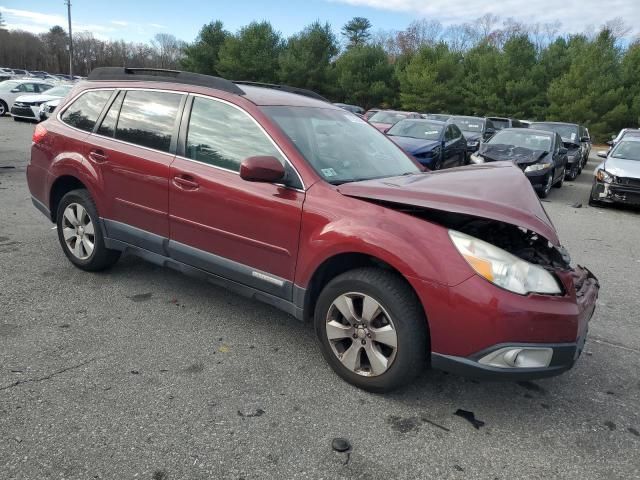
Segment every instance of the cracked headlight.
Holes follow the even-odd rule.
[[[470,156],[470,161],[475,164],[481,164],[485,162],[485,158],[475,153]]]
[[[449,230],[449,235],[456,248],[476,273],[496,285],[510,291],[523,295],[529,293],[552,294],[560,294],[561,290],[559,284],[553,276],[543,268],[525,261],[489,243],[454,230]]]
[[[613,183],[615,179],[615,177],[603,169],[601,169],[597,171],[595,175],[597,180],[601,182],[608,183]]]
[[[525,170],[524,169],[525,173],[530,172],[540,171],[552,167],[552,163],[538,163],[540,164],[535,164],[527,166]]]

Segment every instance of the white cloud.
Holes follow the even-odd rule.
[[[584,31],[591,25],[600,26],[605,22],[616,17],[621,17],[638,33],[637,21],[640,17],[640,0],[607,0],[606,5],[600,0],[566,0],[562,2],[555,0],[502,0],[498,2],[479,2],[471,0],[327,0],[336,3],[341,3],[390,11],[413,13],[420,17],[438,20],[446,25],[456,23],[471,22],[487,13],[499,15],[502,20],[511,17],[525,23],[551,23],[557,21],[562,22],[562,32],[572,33]]]
[[[110,23],[115,25],[125,27],[129,25],[129,22],[116,20],[112,20]]]

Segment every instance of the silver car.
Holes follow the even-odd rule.
[[[640,206],[640,137],[624,136],[609,152],[603,151],[598,152],[599,157],[606,159],[596,167],[589,203],[595,205],[606,203],[623,203]]]

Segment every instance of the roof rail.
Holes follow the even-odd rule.
[[[118,81],[122,80],[127,81],[151,81],[179,83],[214,88],[220,90],[239,95],[246,93],[233,82],[222,78],[209,75],[173,70],[146,68],[110,67],[99,67],[92,70],[86,80],[95,81]]]
[[[234,84],[252,86],[275,89],[280,90],[287,92],[305,96],[330,103],[330,101],[324,97],[317,93],[311,90],[295,87],[284,85],[265,83],[260,82],[244,81],[233,81]]]

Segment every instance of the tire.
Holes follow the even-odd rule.
[[[565,180],[570,181],[574,181],[578,177],[579,171],[578,163],[575,163],[568,172],[566,172],[565,176]]]
[[[99,222],[99,216],[94,202],[87,190],[79,189],[68,192],[60,201],[56,214],[56,222],[59,241],[66,256],[76,267],[86,271],[100,271],[108,268],[117,262],[121,252],[106,248],[102,231]]]
[[[2,100],[0,100],[0,117],[1,117],[8,113],[8,107],[7,103]]]
[[[314,319],[316,332],[324,358],[338,375],[346,381],[364,390],[375,392],[387,392],[405,385],[425,368],[429,354],[429,340],[427,323],[419,301],[414,292],[397,273],[371,267],[352,270],[338,276],[329,282],[322,291],[316,304]],[[349,323],[342,313],[350,303],[356,313]],[[370,312],[376,310],[377,314],[367,316],[364,312],[365,303]],[[344,298],[351,298],[351,302],[345,304]],[[375,360],[377,356],[378,361],[370,362],[369,357]],[[343,305],[341,310],[335,305]],[[329,339],[329,330],[333,339]],[[379,308],[372,308],[376,303]],[[395,341],[395,349],[391,346]]]
[[[538,191],[538,196],[543,199],[547,197],[550,191],[552,186],[552,182],[553,174],[551,171],[549,174],[549,178],[547,179],[545,184],[542,188],[542,189]]]

